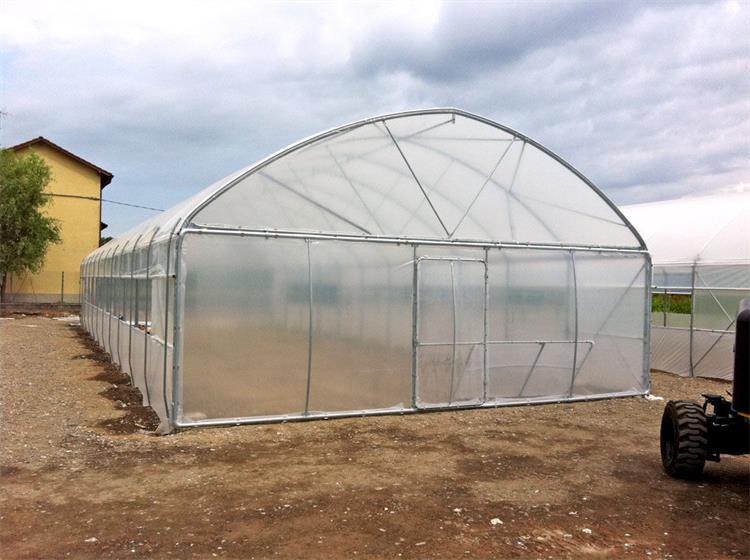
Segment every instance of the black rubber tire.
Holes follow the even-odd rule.
[[[702,474],[708,450],[708,433],[706,417],[702,407],[693,401],[669,401],[666,406],[662,417],[660,438],[661,442],[661,455],[664,468],[670,476],[678,478],[696,478]]]

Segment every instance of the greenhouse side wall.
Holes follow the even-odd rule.
[[[173,312],[168,310],[167,277],[169,242],[139,244],[137,238],[127,243],[112,246],[94,254],[85,260],[81,268],[81,276],[83,285],[81,314],[84,327],[111,358],[127,374],[142,393],[144,405],[152,406],[162,420],[169,418],[171,394]]]
[[[683,376],[692,376],[725,379],[732,379],[734,364],[735,321],[741,300],[750,298],[750,265],[744,264],[695,263],[694,265],[655,265],[653,292],[667,298],[676,295],[690,296],[690,313],[674,313],[667,310],[653,314],[652,335],[652,367],[658,370],[670,372]]]
[[[642,394],[649,388],[647,356],[650,264],[644,252],[450,246],[346,240],[297,236],[278,238],[274,236],[187,231],[181,241],[177,316],[176,421],[179,425],[264,421],[447,408],[572,400]]]

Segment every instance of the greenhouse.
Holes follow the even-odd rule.
[[[649,388],[648,364],[650,259],[641,237],[617,208],[584,176],[539,144],[507,127],[457,109],[435,109],[374,117],[314,135],[228,177],[96,250],[82,262],[84,326],[139,387],[166,427],[263,422],[544,402],[573,401],[645,394]]]
[[[662,298],[661,310],[652,314],[652,368],[682,375],[732,379],[734,364],[735,321],[743,299],[750,298],[750,192],[738,192],[685,198],[623,207],[623,211],[646,239],[653,261],[653,292],[655,298]],[[674,304],[683,301],[682,307]]]

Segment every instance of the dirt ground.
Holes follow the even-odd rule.
[[[650,558],[741,558],[750,556],[749,486],[750,458],[729,457],[708,465],[702,481],[676,481],[664,475],[659,460],[658,427],[664,402],[635,398],[566,405],[552,405],[195,430],[159,437],[149,432],[154,418],[140,405],[123,378],[69,321],[40,317],[0,318],[0,558],[213,558],[341,558],[368,557],[407,558],[511,557],[546,558],[627,557]],[[729,384],[654,374],[653,393],[666,398],[698,398],[701,392],[724,393]]]

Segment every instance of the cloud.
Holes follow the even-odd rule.
[[[750,5],[741,2],[661,3],[621,2],[332,4],[219,2],[135,2],[111,5],[106,11],[88,2],[5,2],[0,9],[0,61],[2,65],[2,145],[15,143],[42,134],[115,173],[115,180],[104,192],[109,198],[153,206],[168,207],[219,178],[307,135],[376,113],[430,106],[457,106],[492,118],[540,141],[587,175],[618,203],[647,201],[747,184],[750,129]],[[104,216],[115,235],[148,216],[148,212],[105,205]]]

